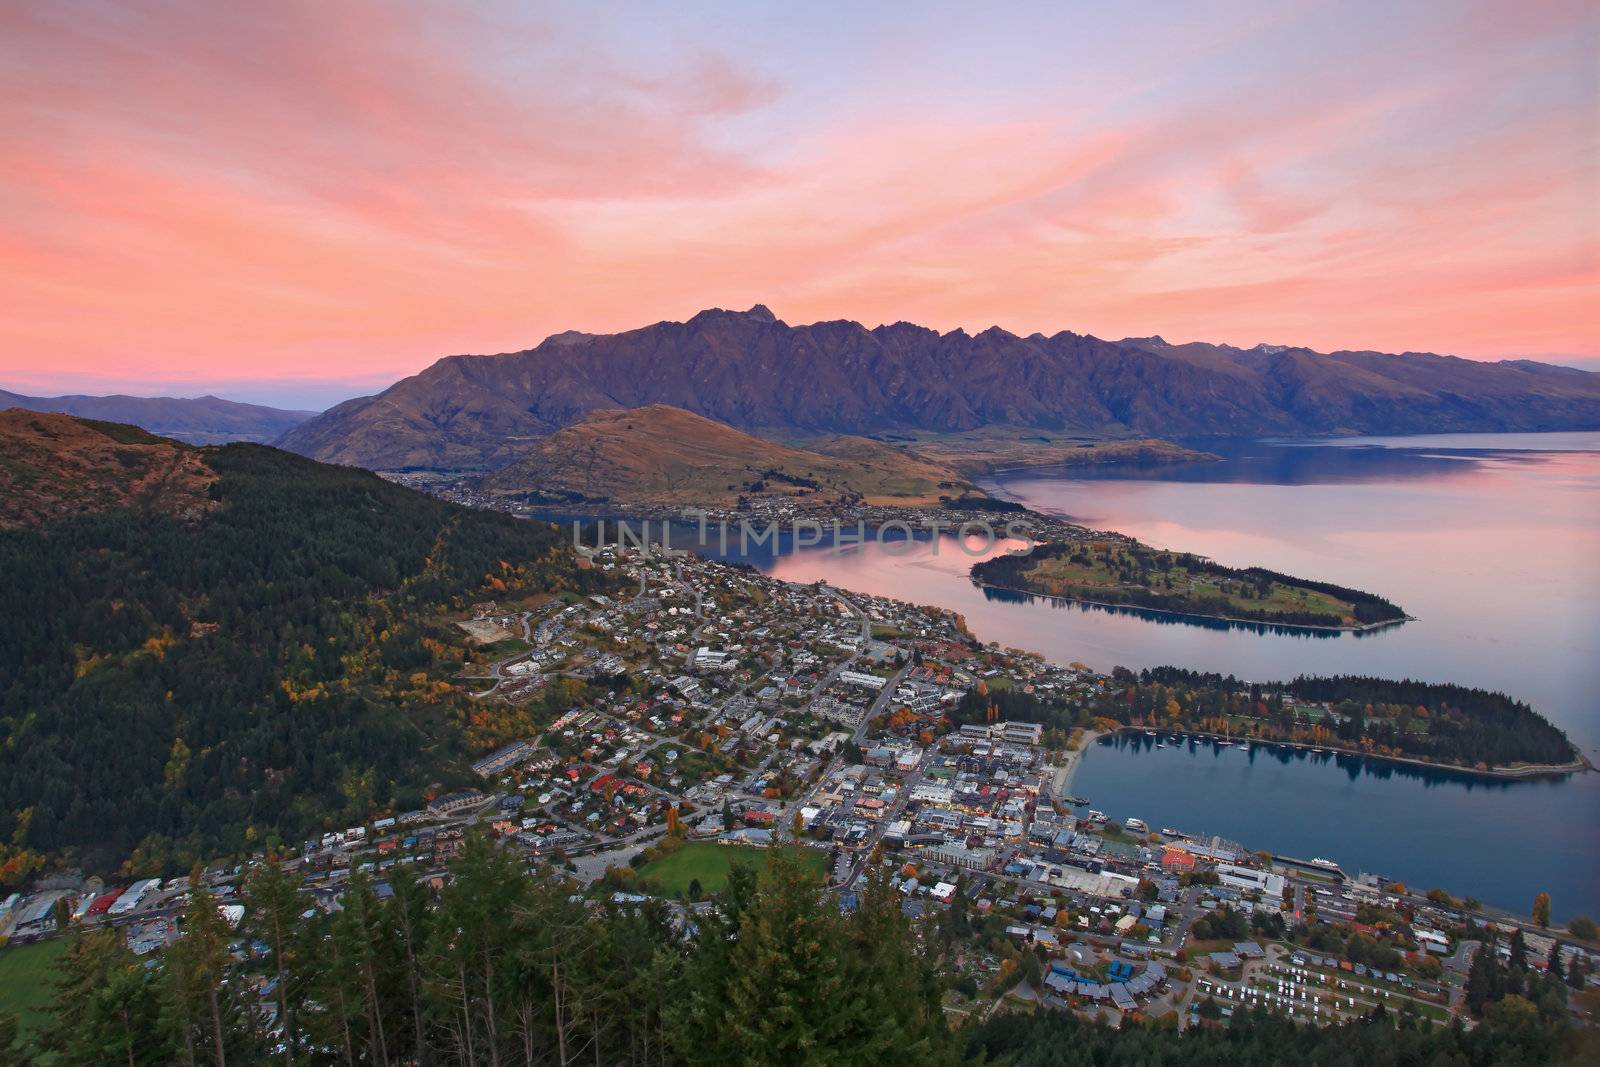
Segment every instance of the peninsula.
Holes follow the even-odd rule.
[[[1408,618],[1401,608],[1380,596],[1327,583],[1294,577],[1259,567],[1231,568],[1194,554],[1159,550],[1130,539],[1092,535],[1037,544],[1026,552],[1004,555],[975,564],[971,571],[974,582],[985,587],[1089,603],[1251,623],[1345,631],[1368,631],[1402,623]]]

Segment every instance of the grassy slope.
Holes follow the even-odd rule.
[[[55,963],[68,949],[68,939],[59,937],[44,941],[0,949],[0,1012],[16,1013],[25,1032],[43,1021],[43,1010],[49,1003],[52,995],[51,976]]]
[[[0,529],[32,526],[64,516],[122,506],[139,507],[183,517],[196,516],[210,507],[208,490],[216,475],[203,465],[200,452],[130,426],[77,419],[69,416],[15,409],[0,412]]]
[[[892,440],[935,462],[946,464],[969,477],[977,477],[999,470],[1030,467],[1145,466],[1216,461],[1219,457],[1159,439],[1106,440],[1075,435],[1042,433],[1033,430],[993,427],[964,433],[893,435]]]
[[[766,440],[677,408],[657,405],[644,408],[596,412],[536,443],[521,459],[490,479],[491,488],[505,493],[563,490],[615,502],[645,504],[727,504],[752,493],[751,484],[764,480],[766,495],[807,495],[826,499],[857,493],[869,502],[911,504],[936,502],[940,494],[960,494],[966,481],[948,467],[890,445],[855,437],[830,437],[807,450]],[[771,470],[782,476],[762,478]]]
[[[1272,582],[1266,598],[1247,599],[1219,588],[1215,579],[1206,579],[1192,574],[1179,565],[1164,572],[1173,581],[1171,593],[1214,601],[1219,615],[1235,611],[1262,610],[1284,612],[1305,611],[1338,615],[1347,625],[1355,622],[1352,605],[1322,592],[1290,587],[1278,582]],[[1044,589],[1056,595],[1093,600],[1097,592],[1106,592],[1123,584],[1118,576],[1109,569],[1101,557],[1095,556],[1091,565],[1086,567],[1064,558],[1043,560],[1029,571],[1029,577]],[[1165,593],[1164,586],[1152,583],[1151,588]]]

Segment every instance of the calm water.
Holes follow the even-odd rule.
[[[936,544],[793,549],[748,560],[775,575],[952,608],[980,638],[1103,669],[1173,664],[1267,681],[1307,673],[1357,673],[1465,683],[1507,692],[1527,701],[1565,729],[1591,759],[1600,763],[1600,433],[1351,439],[1313,444],[1264,441],[1208,447],[1225,455],[1223,463],[1093,473],[1033,471],[1004,478],[997,488],[1035,508],[1169,548],[1200,552],[1232,565],[1255,564],[1381,593],[1403,606],[1417,621],[1372,635],[1311,636],[1192,624],[1082,606],[994,599],[969,583],[970,558],[949,537]],[[1107,810],[1303,856],[1320,855],[1422,885],[1438,885],[1525,913],[1539,889],[1550,890],[1557,915],[1600,912],[1600,773],[1510,787],[1312,760],[1279,761],[1135,746],[1107,746],[1085,758],[1073,787]]]

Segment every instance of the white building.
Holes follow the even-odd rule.
[[[842,670],[837,679],[845,684],[880,692],[886,680],[878,675],[850,670]]]
[[[1222,863],[1215,867],[1220,883],[1230,888],[1246,892],[1255,891],[1270,899],[1280,898],[1287,883],[1282,876],[1266,871],[1238,866],[1233,864]]]

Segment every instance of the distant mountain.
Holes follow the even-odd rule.
[[[688,411],[662,404],[638,408],[597,411],[533,444],[520,458],[485,481],[490,490],[509,495],[536,494],[543,498],[642,504],[718,504],[759,496],[859,498],[871,503],[933,503],[940,495],[959,496],[973,487],[953,470],[901,448],[860,437],[831,437],[803,450],[758,438]]]
[[[65,516],[131,506],[185,519],[194,518],[211,506],[208,490],[216,475],[202,463],[199,451],[130,426],[84,420],[58,414],[12,409],[0,411],[0,529],[31,527]]]
[[[957,433],[1000,426],[1110,436],[1228,436],[1578,429],[1600,427],[1600,374],[1555,369],[1527,362],[1487,363],[1433,354],[1344,351],[1321,354],[1302,347],[1171,344],[1156,336],[1113,342],[1069,332],[1021,337],[995,327],[972,336],[960,329],[945,334],[904,322],[870,329],[849,320],[790,327],[760,305],[746,312],[707,310],[689,319],[603,336],[558,335],[527,351],[503,355],[447,357],[375,396],[346,402],[286,433],[282,446],[323,460],[373,468],[495,469],[511,462],[533,442],[599,409],[668,403],[756,434],[775,436],[917,432]]]
[[[194,444],[215,444],[238,441],[269,443],[318,413],[310,411],[289,410],[225,400],[211,395],[194,398],[70,395],[53,397],[35,397],[0,390],[0,408],[16,407],[134,425],[159,435]]]

